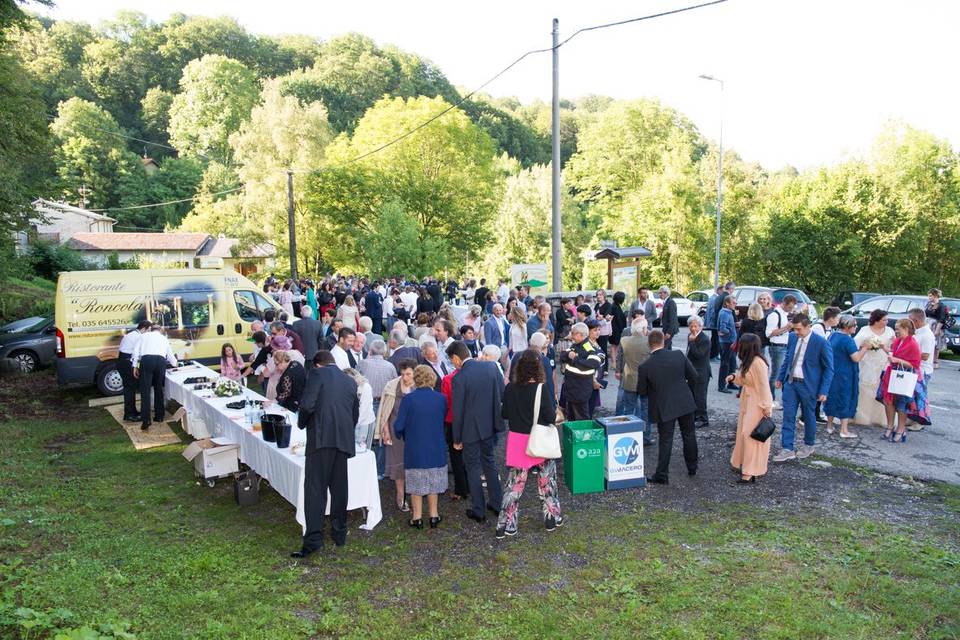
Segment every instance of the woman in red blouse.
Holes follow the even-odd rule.
[[[896,367],[909,369],[922,377],[922,372],[920,368],[921,358],[921,351],[918,343],[914,337],[915,329],[912,322],[908,319],[901,319],[896,322],[895,329],[896,338],[894,339],[888,359],[889,363],[881,379],[878,399],[882,399],[885,406],[887,425],[887,429],[882,437],[893,442],[906,442],[906,413],[909,405],[913,400],[913,395],[909,396],[898,395],[889,393],[888,388],[892,370]],[[894,433],[894,418],[895,414],[897,418],[897,429]]]

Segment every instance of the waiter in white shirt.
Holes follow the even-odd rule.
[[[172,367],[176,367],[178,363],[168,339],[163,333],[161,325],[152,323],[149,331],[143,334],[135,349],[132,362],[134,376],[139,378],[141,398],[141,430],[147,430],[151,424],[150,419],[151,398],[150,393],[152,386],[155,417],[155,421],[162,422],[165,414],[163,387],[167,362]]]
[[[123,383],[124,407],[123,421],[135,422],[141,419],[136,407],[136,400],[137,380],[134,376],[132,362],[135,349],[143,335],[150,327],[152,323],[146,320],[140,322],[135,329],[124,335],[120,343],[117,369]]]

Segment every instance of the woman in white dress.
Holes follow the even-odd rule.
[[[294,316],[293,304],[294,296],[292,290],[292,282],[288,280],[284,285],[279,297],[279,302],[281,306],[288,315],[288,320],[293,320]]]
[[[514,305],[511,309],[508,318],[511,326],[509,337],[509,347],[512,355],[528,349],[527,326],[527,316],[518,306]]]
[[[337,313],[337,318],[341,320],[344,327],[354,329],[355,331],[359,329],[359,320],[360,312],[352,295],[347,295],[344,300]]]
[[[869,340],[874,345],[865,354],[859,364],[859,395],[856,414],[853,421],[858,424],[869,426],[886,426],[886,419],[884,405],[875,399],[881,375],[888,364],[888,356],[895,334],[886,321],[887,311],[877,309],[871,312],[868,325],[864,326],[853,338],[858,348]]]

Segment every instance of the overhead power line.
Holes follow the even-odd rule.
[[[117,211],[143,209],[148,208],[176,204],[193,201],[195,197],[186,198],[157,203],[119,207],[114,207],[95,209],[88,209],[88,211],[95,212]],[[214,196],[223,195],[241,190],[243,187],[242,185],[237,187],[205,195]]]
[[[598,25],[582,28],[576,31],[557,45],[558,48],[563,46],[581,33],[613,27],[667,16],[681,13],[727,2],[727,0],[713,0],[713,1],[666,11],[654,14]]]
[[[481,85],[467,94],[458,101],[420,124],[397,137],[369,151],[349,159],[341,164],[349,164],[377,153],[403,140],[421,130],[447,113],[461,105],[474,95],[486,87],[529,56],[553,51],[554,46],[527,51]],[[726,2],[729,0],[712,0],[712,1],[624,20],[581,28],[576,31],[570,36],[558,44],[556,48],[560,48],[582,33],[609,28],[686,12]]]

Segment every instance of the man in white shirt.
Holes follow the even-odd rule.
[[[783,362],[790,332],[792,327],[789,318],[796,304],[796,299],[792,294],[787,294],[779,307],[774,307],[766,317],[766,335],[769,342],[770,366],[769,384],[774,402],[773,409],[780,408],[776,401],[776,390],[775,385],[776,379]]]
[[[918,343],[921,351],[921,370],[922,376],[921,385],[928,394],[929,384],[934,372],[934,355],[936,351],[937,339],[930,327],[927,323],[924,310],[917,308],[909,310],[909,317],[916,330],[914,336]],[[924,426],[911,421],[906,424],[908,430],[915,431],[920,431]]]
[[[154,420],[162,423],[165,416],[165,410],[163,390],[166,366],[176,367],[178,363],[169,341],[158,324],[152,324],[149,330],[142,335],[135,347],[132,359],[133,373],[134,377],[139,379],[141,399],[141,429],[146,430],[150,427],[151,387],[153,392]]]
[[[509,296],[510,290],[506,283],[504,280],[500,280],[497,290],[496,294],[498,299],[501,304],[506,304]]]
[[[400,294],[400,299],[407,311],[409,317],[414,319],[416,312],[416,308],[418,296],[414,288],[409,285],[404,292]]]
[[[347,351],[352,350],[356,337],[356,332],[352,329],[348,327],[342,327],[338,335],[338,343],[334,345],[330,351],[334,358],[336,364],[339,369],[344,370],[351,368],[350,361]]]
[[[151,327],[151,322],[145,320],[140,322],[135,329],[124,335],[120,343],[118,360],[116,366],[123,382],[124,410],[123,421],[135,422],[141,419],[136,407],[136,395],[138,383],[133,374],[133,368],[132,361],[134,352],[142,336]]]

